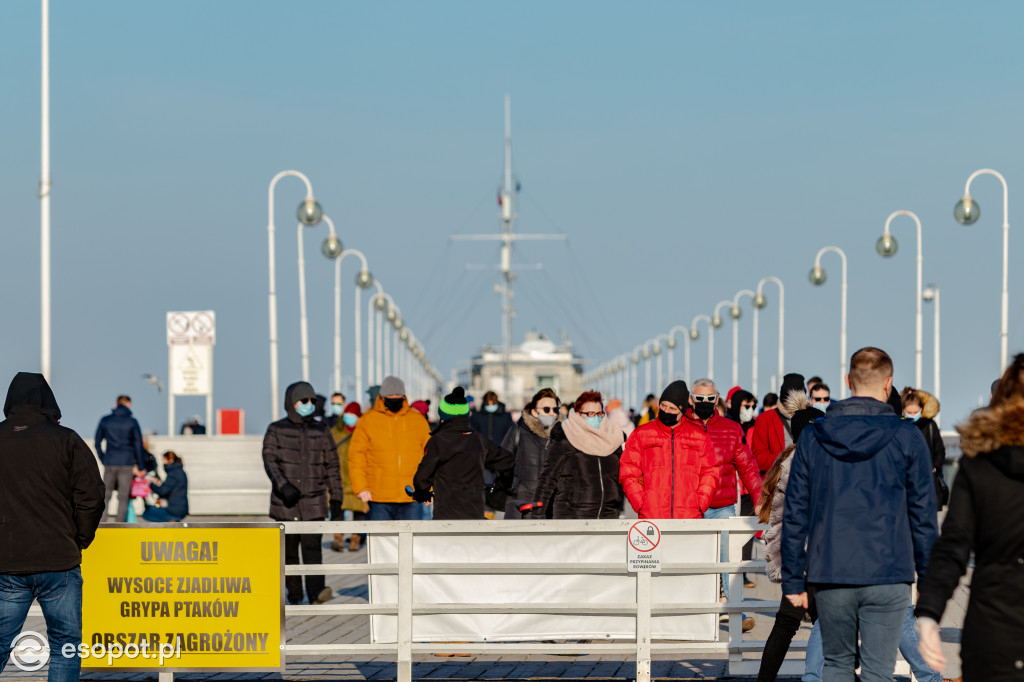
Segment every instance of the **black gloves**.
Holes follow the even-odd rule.
[[[292,507],[296,505],[301,498],[301,494],[300,490],[289,482],[285,482],[279,489],[279,495],[286,507]]]
[[[431,491],[427,490],[428,491],[415,491],[412,497],[417,502],[423,503],[430,502],[432,499],[433,495]]]
[[[344,515],[341,501],[334,499],[330,500],[330,520],[335,521],[339,521],[343,520],[343,515]]]

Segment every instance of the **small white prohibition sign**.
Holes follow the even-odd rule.
[[[38,633],[31,631],[23,631],[12,642],[12,650],[10,654],[10,659],[18,669],[28,672],[38,671],[48,662],[50,656],[46,639]]]
[[[632,548],[639,552],[651,552],[657,547],[660,542],[660,530],[652,523],[648,521],[642,521],[634,524],[630,529],[628,536],[629,543]]]

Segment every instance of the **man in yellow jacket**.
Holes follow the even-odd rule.
[[[390,376],[385,378],[372,409],[360,419],[351,439],[348,456],[349,470],[352,487],[358,497],[369,505],[366,520],[417,520],[421,518],[420,505],[412,501],[404,487],[411,485],[423,455],[430,433],[427,421],[420,413],[410,408],[403,380]]]

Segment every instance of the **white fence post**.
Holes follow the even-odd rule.
[[[651,590],[652,574],[648,572],[637,572],[637,605],[636,628],[636,682],[651,682],[651,634],[652,630],[651,615]]]
[[[398,556],[398,610],[397,633],[397,682],[412,682],[412,643],[413,571],[413,534],[408,525],[404,525],[404,530],[399,532]]]
[[[173,682],[174,678],[174,673],[166,672],[159,672],[158,675],[158,682]]]
[[[742,663],[743,653],[738,648],[744,639],[742,630],[743,612],[729,614],[729,641],[730,647],[737,647],[737,649],[729,652],[728,661],[729,673],[731,676],[733,667]],[[741,562],[743,546],[750,538],[751,534],[733,531],[727,534],[728,549],[727,554],[729,564]],[[735,603],[742,604],[745,594],[743,572],[737,572],[728,574],[730,596],[728,601],[730,606]]]

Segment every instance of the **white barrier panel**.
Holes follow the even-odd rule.
[[[418,604],[520,604],[584,603],[599,610],[601,604],[636,603],[637,576],[626,574],[626,533],[613,535],[575,534],[417,535],[413,549],[413,564],[539,564],[608,563],[622,565],[622,574],[537,575],[507,574],[413,575],[413,601]],[[635,616],[591,614],[556,615],[523,613],[519,614],[459,614],[419,615],[414,618],[412,638],[414,642],[441,642],[532,641],[554,639],[635,639],[637,629]],[[653,575],[653,603],[718,603],[718,580],[717,575]],[[652,617],[652,636],[660,640],[717,641],[719,629],[716,614]],[[719,556],[718,533],[662,536],[664,563],[715,562]],[[369,564],[398,564],[399,557],[397,536],[370,535]],[[393,604],[399,601],[397,576],[372,575],[369,590],[371,604]],[[398,619],[394,616],[372,615],[371,632],[372,643],[396,643]]]

